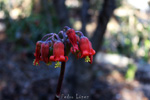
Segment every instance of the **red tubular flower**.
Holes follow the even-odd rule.
[[[75,35],[75,30],[73,29],[69,29],[66,33],[69,39],[69,40],[73,46],[72,48],[71,46],[71,52],[75,52],[79,50],[77,42],[76,33]]]
[[[87,37],[83,36],[80,38],[79,44],[81,53],[81,57],[79,58],[81,58],[85,57],[85,61],[91,63],[93,62],[93,55],[95,54],[95,50],[93,50],[91,43],[88,39]]]
[[[53,54],[54,55],[50,56],[49,60],[50,58],[50,61],[57,61],[66,62],[68,59],[68,57],[66,56],[64,56],[64,44],[60,41],[58,41],[54,43],[53,48]],[[67,57],[67,60],[66,59]]]
[[[36,47],[34,55],[35,56],[35,60],[33,61],[33,65],[38,65],[39,64],[40,66],[39,62],[41,59],[40,60],[41,52],[40,54],[41,48],[41,43],[43,42],[39,41],[36,43]]]
[[[41,57],[44,62],[48,64],[49,62],[49,43],[45,42],[44,41],[41,45]]]

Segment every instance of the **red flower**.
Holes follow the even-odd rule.
[[[75,52],[79,50],[78,46],[77,41],[76,35],[74,29],[69,29],[66,33],[69,39],[69,40],[73,46],[72,48],[71,46],[71,52]]]
[[[64,44],[60,41],[58,41],[54,43],[53,48],[53,54],[54,55],[50,56],[50,61],[57,61],[66,62],[68,59],[68,57],[66,56],[64,56]],[[66,59],[67,57],[67,60]]]
[[[34,55],[35,56],[35,60],[33,61],[33,65],[38,65],[39,64],[40,66],[39,62],[41,59],[40,60],[41,52],[40,54],[41,47],[41,43],[43,42],[39,41],[36,43],[36,47]]]
[[[91,43],[88,39],[87,37],[83,36],[80,38],[79,44],[81,53],[81,57],[79,58],[81,58],[85,57],[85,61],[91,63],[93,62],[93,55],[95,54],[95,50],[93,50]]]
[[[41,57],[44,62],[48,64],[49,62],[49,43],[45,42],[43,42],[41,46]]]

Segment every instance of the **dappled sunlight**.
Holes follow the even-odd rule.
[[[136,26],[137,30],[142,31],[144,27],[143,26],[141,23],[138,23]]]
[[[112,17],[107,26],[107,28],[108,30],[114,32],[120,31],[120,26],[117,21],[113,18]]]
[[[32,5],[32,1],[30,0],[17,0],[19,1],[11,0],[3,0],[6,2],[3,2],[5,7],[5,5],[7,5],[6,8],[6,10],[10,11],[8,12],[11,18],[15,20],[19,18],[19,17],[23,17],[22,18],[30,16],[32,6],[30,5]]]
[[[21,9],[17,8],[15,8],[11,10],[10,13],[10,17],[13,19],[18,19],[22,12],[21,13]]]
[[[137,8],[133,9],[134,8],[133,6],[137,3],[139,7],[141,2],[139,0],[135,3],[131,4],[131,2],[132,1],[128,0],[129,1],[131,5],[130,6],[127,2],[125,3],[124,1],[123,5],[118,8],[114,11],[114,15],[116,16],[113,16],[108,24],[107,29],[107,35],[105,35],[105,41],[106,43],[110,43],[109,47],[108,47],[104,45],[105,48],[117,48],[119,50],[117,51],[115,50],[117,49],[112,49],[115,51],[110,51],[115,53],[118,52],[123,53],[123,55],[131,56],[128,58],[139,59],[144,57],[147,62],[149,58],[148,54],[150,47],[146,46],[146,44],[148,44],[150,45],[149,41],[150,41],[149,33],[150,31],[149,22],[150,18],[149,15],[150,13],[145,11],[140,10],[139,11],[137,6],[136,6]],[[115,41],[111,41],[110,39],[118,40],[115,42],[117,42],[115,46],[114,47],[112,42],[114,42]],[[140,5],[142,6],[149,2],[148,1],[144,1],[145,4]],[[131,53],[129,55],[129,52],[133,52]],[[144,8],[143,8],[143,9],[147,10]]]
[[[117,8],[114,12],[114,14],[121,17],[128,16],[133,14],[133,9],[131,9],[128,7],[121,7]]]
[[[137,45],[139,41],[139,37],[137,35],[133,37],[132,40],[131,40],[134,45]]]
[[[77,30],[81,30],[82,26],[82,22],[78,20],[74,22],[73,27]]]
[[[4,11],[0,11],[0,19],[4,19],[5,18],[5,14]]]
[[[135,0],[137,1],[131,0],[126,0],[130,3],[129,4],[136,8],[142,10],[140,11],[145,11],[149,9],[148,1],[149,3],[150,1],[148,0]]]
[[[90,38],[92,36],[94,31],[96,28],[97,24],[94,22],[90,23],[86,25],[86,30]]]
[[[145,56],[145,52],[144,48],[139,48],[137,51],[137,55],[138,57],[142,57]]]
[[[127,67],[127,65],[131,62],[133,61],[130,59],[130,58],[116,54],[110,54],[106,53],[108,54],[104,53],[98,52],[96,56],[96,62],[99,63],[111,64],[119,67]]]
[[[66,0],[65,3],[65,5],[68,7],[72,7],[70,8],[74,7],[78,7],[82,5],[80,4],[79,0]]]

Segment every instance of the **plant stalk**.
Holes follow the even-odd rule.
[[[59,78],[57,86],[56,93],[54,100],[59,100],[60,96],[60,93],[61,89],[64,76],[65,70],[65,63],[67,62],[62,62],[61,65],[61,69]]]

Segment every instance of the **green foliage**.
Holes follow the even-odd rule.
[[[113,53],[118,53],[125,56],[138,60],[142,60],[146,62],[150,59],[149,53],[150,51],[150,37],[149,33],[150,31],[150,27],[146,21],[146,23],[141,21],[138,17],[134,16],[127,16],[121,17],[117,16],[118,21],[120,29],[119,30],[115,32],[115,31],[110,34],[110,36],[105,38],[104,45],[103,47],[106,52]],[[130,20],[132,19],[134,23],[131,23]],[[140,29],[139,27],[140,25]]]
[[[5,15],[5,19],[6,29],[7,27],[6,31],[8,38],[9,41],[17,41],[23,38],[27,38],[32,40],[34,42],[40,39],[44,34],[52,32],[49,30],[49,26],[47,22],[47,18],[45,16],[46,14],[44,13],[47,13],[42,11],[42,10],[38,13],[34,13],[34,11],[32,9],[33,4],[31,4],[25,9],[28,9],[28,11],[24,10],[23,8],[19,8],[19,9],[23,9],[23,11],[19,17],[20,18],[15,19],[11,18],[10,14],[11,8],[12,7],[8,7],[7,3],[9,2],[7,1],[8,2],[2,1],[1,0],[0,5],[1,11],[3,11]],[[56,12],[54,10],[54,6],[53,8],[50,2],[49,5],[49,11],[51,12],[51,16],[52,20],[53,30],[60,30],[60,27],[58,22],[58,18],[56,16]],[[19,3],[15,3],[18,5],[19,5]],[[25,15],[27,16],[23,16],[23,14]]]
[[[14,7],[13,3],[8,0],[3,0],[1,1],[0,2],[0,11],[4,12],[4,23],[6,27],[6,30],[5,30],[7,37],[7,41],[15,43],[15,48],[13,49],[19,51],[26,50],[31,51],[32,48],[34,48],[34,45],[36,41],[41,39],[41,37],[47,33],[53,32],[50,29],[48,23],[48,18],[46,13],[48,12],[42,10],[44,10],[42,7],[38,12],[38,13],[35,11],[33,3],[34,3],[33,1],[29,3],[29,5],[25,8],[22,7],[24,0],[20,0],[15,2],[15,6]],[[51,16],[52,26],[52,28],[54,32],[58,32],[60,29],[59,20],[58,22],[58,17],[56,17],[56,12],[51,2],[52,1],[48,1],[48,10]],[[16,9],[20,11],[22,11],[16,19],[13,18],[11,14],[12,10],[13,10]],[[12,5],[7,5],[10,4]]]
[[[9,19],[7,22],[6,26],[10,28],[7,30],[6,31],[7,34],[10,40],[15,40],[20,38],[25,35],[26,35],[32,39],[35,40],[39,38],[37,37],[39,37],[41,33],[46,33],[48,32],[47,28],[48,29],[47,25],[45,24],[46,22],[45,18],[42,17],[44,16],[38,15],[32,15],[26,18],[21,18],[18,20],[13,20]]]
[[[128,80],[133,80],[135,76],[135,71],[136,73],[137,68],[135,64],[130,64],[129,63],[128,68],[126,72],[125,78]]]

